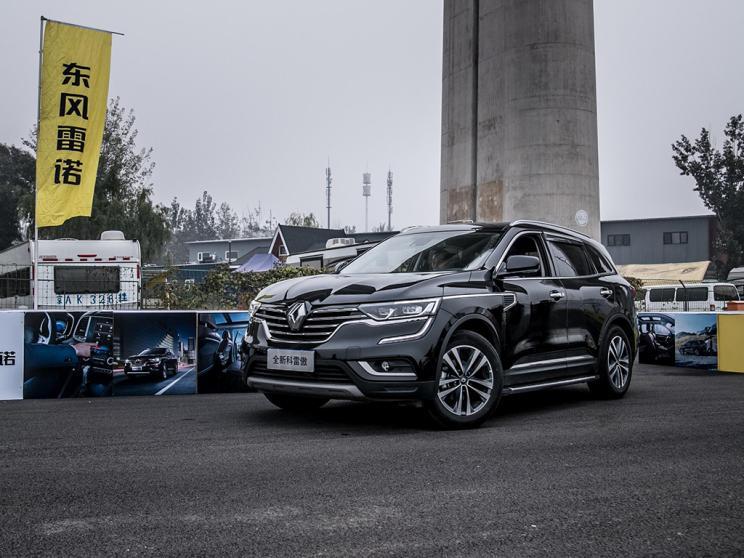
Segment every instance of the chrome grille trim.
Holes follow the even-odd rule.
[[[295,332],[291,330],[286,315],[286,306],[264,304],[255,312],[255,318],[262,323],[268,338],[275,341],[288,341],[296,343],[307,343],[318,344],[327,341],[342,325],[352,322],[364,321],[367,317],[355,306],[314,307],[307,316],[300,330]]]

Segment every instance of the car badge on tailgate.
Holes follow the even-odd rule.
[[[302,302],[297,302],[289,307],[286,313],[287,320],[291,331],[296,332],[300,330],[307,316],[310,312],[311,306],[309,302],[306,301]]]

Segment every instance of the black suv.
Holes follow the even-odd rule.
[[[318,408],[330,399],[420,401],[439,424],[450,427],[474,426],[482,422],[497,405],[502,395],[584,382],[598,395],[611,398],[623,397],[629,387],[637,343],[634,290],[617,272],[604,246],[567,228],[538,222],[518,221],[507,224],[460,224],[410,228],[371,249],[334,274],[305,277],[279,282],[261,291],[251,305],[252,321],[245,342],[247,356],[242,377],[248,386],[263,392],[271,402],[282,408]]]

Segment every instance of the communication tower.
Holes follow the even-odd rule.
[[[368,219],[368,210],[369,198],[371,195],[371,173],[365,172],[363,175],[363,195],[365,202],[365,232],[369,232]]]

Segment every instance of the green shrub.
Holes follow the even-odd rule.
[[[178,271],[173,269],[153,278],[144,285],[142,298],[144,306],[171,309],[207,310],[218,310],[247,309],[250,303],[260,290],[274,283],[287,279],[320,274],[323,270],[285,266],[279,266],[269,271],[244,273],[232,272],[226,264],[208,272],[202,282],[190,284],[177,279]]]

